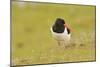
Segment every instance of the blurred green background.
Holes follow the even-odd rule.
[[[11,11],[12,15],[12,65],[23,65],[38,64],[57,63],[67,62],[71,62],[90,61],[94,61],[95,59],[95,21],[95,6],[77,5],[65,4],[61,4],[45,3],[27,2],[22,2],[12,1]],[[71,39],[70,47],[69,47],[65,49],[59,47],[56,41],[57,40],[54,40],[51,34],[50,29],[53,24],[58,17],[63,18],[68,25],[70,26],[72,34]]]

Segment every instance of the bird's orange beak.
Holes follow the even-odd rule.
[[[69,26],[65,24],[64,25],[65,27],[71,30]]]
[[[64,25],[67,29],[67,25],[65,24]]]

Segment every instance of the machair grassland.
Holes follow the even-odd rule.
[[[11,37],[12,35],[11,42],[12,47],[11,45],[12,52],[11,50],[12,60],[12,65],[23,65],[40,64],[56,63],[71,62],[90,61],[95,61],[95,25],[96,21],[95,16],[95,6],[76,5],[66,4],[60,4],[44,3],[26,2],[20,2],[14,1],[12,2],[11,11],[11,18],[12,16],[11,23]],[[63,18],[69,26],[70,26],[72,35],[71,37],[71,41],[68,47],[67,48],[63,48],[60,46],[58,46],[57,41],[54,39],[53,38],[51,34],[50,29],[52,25],[58,17]]]

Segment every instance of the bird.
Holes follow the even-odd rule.
[[[52,36],[58,43],[59,46],[61,46],[63,42],[64,46],[67,46],[69,44],[71,37],[71,31],[67,23],[66,25],[64,19],[60,18],[58,18],[54,21],[56,22],[52,25],[50,31],[51,29]]]

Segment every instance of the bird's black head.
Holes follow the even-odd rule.
[[[63,19],[59,18],[57,18],[54,25],[53,26],[53,31],[57,33],[63,33],[65,28],[65,25],[64,27],[65,21]]]
[[[60,25],[60,26],[65,24],[65,21],[63,19],[59,18],[57,18],[55,22],[55,25]]]

